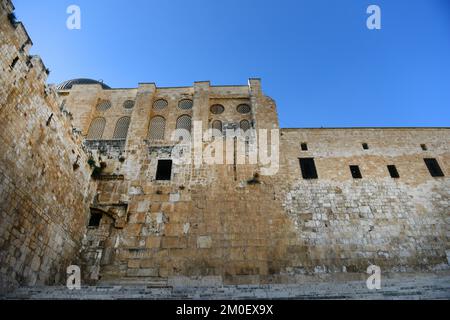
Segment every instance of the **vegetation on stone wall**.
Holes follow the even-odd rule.
[[[103,171],[107,166],[108,165],[104,162],[100,162],[100,166],[97,166],[96,162],[93,158],[92,155],[88,160],[88,164],[93,170],[91,176],[94,179],[98,179],[102,175]]]
[[[259,184],[261,183],[260,178],[260,177],[259,173],[254,173],[253,177],[251,179],[247,180],[247,184],[252,185]]]

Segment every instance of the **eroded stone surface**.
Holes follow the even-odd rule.
[[[45,67],[38,57],[28,58],[30,43],[22,24],[12,26],[7,16],[12,9],[10,1],[1,0],[0,157],[0,271],[2,287],[64,282],[65,268],[72,263],[81,264],[83,281],[135,279],[138,283],[149,277],[159,279],[198,279],[199,283],[220,280],[227,284],[256,284],[281,283],[288,277],[365,271],[370,264],[379,265],[383,271],[416,271],[448,269],[450,210],[450,132],[448,128],[283,129],[279,131],[279,169],[274,175],[262,175],[263,165],[238,163],[232,155],[227,164],[173,164],[169,180],[156,180],[158,160],[176,160],[180,154],[196,150],[176,147],[171,135],[180,117],[190,115],[192,122],[201,121],[204,131],[219,119],[226,128],[238,127],[243,120],[258,129],[279,129],[275,102],[263,93],[259,79],[250,79],[247,86],[211,86],[209,82],[197,82],[191,87],[163,88],[144,83],[133,89],[103,89],[100,84],[79,85],[57,91],[45,85],[46,77]],[[305,180],[302,176],[298,158],[314,158],[319,179]],[[150,121],[156,117],[164,117],[165,123],[164,139],[150,140]],[[424,163],[424,158],[436,158],[446,177],[432,178]],[[95,139],[87,139],[90,126],[97,118],[104,118],[105,126],[101,136]],[[129,116],[130,122],[126,139],[116,139],[116,124]],[[103,215],[99,225],[87,227],[90,212]],[[359,165],[364,179],[352,179],[349,165]],[[401,178],[393,180],[386,169],[391,164],[396,165]],[[179,109],[179,101],[193,99],[193,109]],[[214,115],[209,108],[217,103],[224,106],[224,113]],[[252,112],[246,114],[236,112],[240,104],[248,104]],[[109,100],[112,108],[99,111],[97,103]],[[168,102],[164,109],[153,108],[160,98]],[[133,108],[123,108],[127,100],[135,101]],[[309,150],[301,150],[301,143],[306,143]],[[369,150],[362,149],[363,143],[368,143]]]

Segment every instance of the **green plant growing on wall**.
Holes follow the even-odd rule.
[[[260,177],[259,173],[254,173],[253,177],[251,179],[247,180],[247,184],[252,185],[259,184],[261,183],[260,178]]]
[[[91,175],[92,177],[92,178],[96,179],[100,177],[102,172],[102,169],[103,168],[95,166],[93,170]]]
[[[93,169],[92,172],[91,176],[93,179],[97,179],[101,176],[103,171],[107,166],[108,165],[104,162],[100,162],[100,166],[98,166],[97,167],[96,162],[91,156],[88,160],[88,165]]]
[[[96,162],[95,161],[92,157],[92,155],[88,160],[87,162],[90,167],[93,168],[96,166]]]

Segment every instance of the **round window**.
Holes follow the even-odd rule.
[[[168,102],[167,101],[163,99],[158,99],[160,100],[156,100],[153,105],[153,109],[158,110],[164,109],[164,108],[168,106]]]
[[[134,102],[133,100],[128,100],[124,102],[123,107],[123,108],[127,109],[131,109],[133,108],[135,103]]]
[[[224,108],[223,106],[219,104],[214,104],[216,105],[211,106],[210,111],[213,114],[217,114],[215,115],[222,114],[224,112]]]
[[[250,106],[247,104],[241,104],[237,107],[237,111],[242,114],[246,114],[250,112],[251,110]]]

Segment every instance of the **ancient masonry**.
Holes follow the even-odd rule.
[[[224,164],[180,164],[174,161],[179,152],[170,134],[177,128],[189,129],[200,120],[204,129],[215,128],[225,136],[229,129],[279,129],[275,103],[262,93],[260,79],[251,79],[245,86],[213,86],[208,82],[195,82],[192,87],[161,88],[152,83],[142,83],[135,89],[112,89],[102,82],[86,79],[76,79],[54,86],[46,86],[47,70],[39,57],[29,55],[31,42],[22,24],[13,18],[13,6],[9,0],[0,0],[0,104],[0,286],[2,291],[21,285],[65,283],[67,265],[80,265],[85,282],[160,279],[177,279],[205,281],[209,283],[287,283],[300,274],[364,272],[372,263],[390,271],[422,271],[448,269],[450,256],[450,128],[280,129],[279,168],[275,174],[263,175],[263,164],[240,164],[235,158]]]

